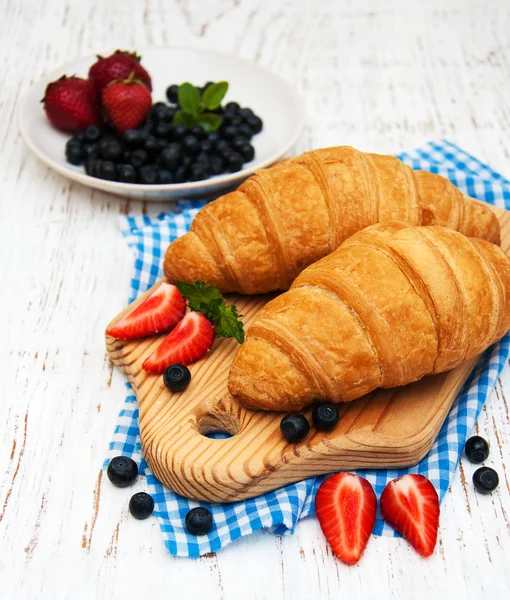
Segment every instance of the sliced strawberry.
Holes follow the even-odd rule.
[[[110,336],[124,340],[147,336],[167,331],[171,329],[185,316],[186,304],[184,299],[175,285],[163,281],[158,288],[139,305],[125,316],[105,333]]]
[[[383,519],[392,527],[401,533],[421,556],[428,557],[433,553],[437,539],[440,512],[438,495],[434,487],[428,479],[418,474],[408,474],[388,483],[383,492],[380,499],[380,506]]]
[[[177,363],[187,365],[205,355],[214,342],[215,333],[212,323],[200,312],[189,312],[166,338],[153,354],[146,359],[142,365],[145,370],[154,373],[162,373],[168,365]]]
[[[377,503],[377,499],[374,490],[367,480],[348,472],[341,472],[326,479],[320,486],[315,497],[315,509],[322,530],[337,557],[347,564],[354,564],[359,560],[367,544],[375,523]]]

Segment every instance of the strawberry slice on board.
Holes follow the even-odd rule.
[[[144,362],[142,366],[144,370],[153,373],[162,373],[169,365],[178,363],[184,365],[190,364],[205,355],[212,346],[215,338],[215,333],[213,325],[201,312],[189,312],[163,341],[153,353]]]
[[[407,474],[388,483],[383,492],[380,499],[380,506],[383,519],[392,527],[403,535],[418,553],[424,557],[430,556],[433,552],[436,544],[438,532],[440,508],[438,495],[432,483],[424,476],[417,474]]]
[[[315,497],[315,510],[322,530],[337,557],[347,564],[354,564],[360,559],[368,542],[375,523],[377,504],[377,500],[374,490],[368,481],[354,474],[346,472],[342,472],[325,479],[320,486]]]
[[[176,286],[163,281],[155,291],[151,294],[140,304],[126,315],[111,328],[107,330],[106,334],[112,337],[125,340],[148,336],[163,332],[169,331],[184,317],[186,310],[186,302]]]

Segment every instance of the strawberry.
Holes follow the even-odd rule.
[[[145,83],[145,85],[152,91],[152,85],[151,78],[149,74],[140,63],[141,57],[134,52],[116,50],[113,54],[107,57],[97,56],[98,60],[89,68],[89,78],[99,95],[105,87],[113,81],[125,79],[134,71],[135,77]]]
[[[347,564],[355,564],[360,558],[368,542],[375,523],[377,503],[375,492],[367,480],[348,472],[341,472],[326,479],[320,486],[315,497],[315,509],[322,530],[337,557]]]
[[[170,330],[183,318],[186,310],[186,302],[175,285],[164,282],[140,304],[126,315],[110,329],[106,331],[107,335],[123,340],[147,336]]]
[[[44,109],[51,124],[59,130],[71,133],[80,131],[90,125],[99,125],[101,120],[98,99],[95,89],[89,81],[74,76],[70,77],[64,76],[46,86],[44,98],[40,101],[44,103]]]
[[[388,483],[383,492],[380,499],[380,506],[383,519],[396,530],[400,532],[422,557],[428,557],[433,553],[437,539],[439,520],[439,500],[436,490],[429,480],[420,474],[407,474]]]
[[[200,312],[189,312],[178,324],[157,349],[144,362],[142,366],[146,371],[153,373],[162,373],[169,365],[178,363],[185,365],[189,364],[205,355],[212,346],[215,335],[213,324]]]
[[[135,129],[142,123],[152,107],[151,93],[149,89],[142,81],[135,78],[133,71],[128,78],[122,81],[114,81],[104,88],[101,95],[102,103],[104,110],[118,132],[123,133],[129,129]]]

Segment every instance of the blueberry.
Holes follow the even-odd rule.
[[[83,132],[84,138],[87,143],[94,143],[98,141],[102,136],[102,131],[100,127],[96,125],[89,125]]]
[[[248,142],[244,142],[237,147],[236,148],[241,155],[242,155],[245,162],[249,162],[253,160],[255,155],[255,151],[253,146]]]
[[[255,116],[254,112],[249,108],[241,108],[239,111],[239,115],[245,120],[254,116]]]
[[[178,167],[180,163],[182,158],[182,154],[180,145],[176,143],[171,143],[166,149],[161,152],[160,157],[160,161],[163,166],[172,171],[174,171]]]
[[[205,167],[209,168],[210,166],[210,156],[201,150],[196,156],[195,159],[195,164],[200,164]]]
[[[280,429],[283,436],[288,442],[298,442],[304,439],[308,433],[310,428],[309,421],[300,413],[294,412],[283,417],[280,423]]]
[[[142,166],[139,170],[139,182],[143,184],[157,184],[157,169],[155,165],[150,164]]]
[[[187,135],[189,131],[188,128],[182,125],[176,125],[172,127],[171,136],[173,140],[177,141],[182,139]]]
[[[211,143],[214,148],[220,139],[220,136],[218,132],[216,131],[212,131],[214,132],[209,132],[207,135],[207,140]]]
[[[200,151],[205,153],[207,154],[211,153],[213,149],[213,145],[211,141],[209,139],[205,139],[200,142]]]
[[[204,180],[208,178],[210,174],[210,170],[208,166],[200,163],[195,163],[190,166],[189,179],[191,181],[199,181]]]
[[[241,124],[238,128],[238,132],[239,136],[241,136],[249,140],[251,140],[254,134],[249,126],[245,124]]]
[[[99,164],[101,161],[96,158],[90,158],[85,161],[85,171],[87,175],[94,177],[98,177],[98,170]]]
[[[144,492],[138,492],[131,497],[129,504],[129,510],[132,516],[138,520],[142,520],[147,518],[153,513],[154,507],[154,501],[151,495]]]
[[[150,114],[150,120],[156,124],[166,122],[170,122],[174,113],[170,112],[169,108],[166,104],[162,103],[155,103],[151,109]]]
[[[220,139],[216,144],[216,150],[218,154],[222,155],[228,152],[229,152],[233,151],[230,145],[226,140]]]
[[[154,132],[157,137],[169,139],[173,131],[173,125],[169,122],[163,121],[165,122],[159,122],[154,129]]]
[[[131,129],[124,132],[122,138],[126,145],[131,148],[141,148],[145,142],[147,138],[147,133],[137,129]]]
[[[190,133],[190,134],[195,136],[198,140],[201,140],[206,138],[206,134],[202,128],[201,126],[195,126],[191,128]]]
[[[84,131],[81,131],[76,133],[72,136],[71,140],[82,144],[86,143],[86,141]]]
[[[66,147],[65,153],[67,162],[74,165],[80,165],[85,161],[86,155],[84,145],[72,139],[67,142]]]
[[[481,467],[475,471],[473,475],[473,483],[477,491],[481,493],[486,494],[490,493],[498,487],[499,483],[499,477],[496,471],[489,467]]]
[[[121,164],[117,166],[117,174],[119,182],[130,183],[136,183],[136,169],[130,164]]]
[[[262,129],[263,127],[263,123],[261,119],[257,116],[253,116],[246,119],[246,123],[250,128],[254,134],[255,134],[259,133]]]
[[[85,144],[84,147],[85,154],[86,156],[86,160],[91,159],[97,159],[101,157],[101,156],[98,145],[96,144]]]
[[[236,102],[230,102],[226,104],[225,109],[225,110],[236,113],[239,112],[240,108],[240,105]]]
[[[222,137],[227,140],[232,140],[236,138],[238,134],[238,129],[232,125],[228,125],[224,127],[222,127],[221,132]]]
[[[156,137],[149,135],[143,146],[149,155],[153,157],[153,156],[157,155],[160,150],[159,145],[159,141]]]
[[[175,183],[182,183],[186,181],[187,179],[188,172],[188,168],[186,166],[182,165],[177,168],[175,172],[174,179]]]
[[[186,514],[185,521],[185,525],[188,532],[194,535],[205,535],[212,529],[213,523],[212,513],[208,509],[201,507],[197,507],[192,509]]]
[[[488,443],[485,439],[479,436],[473,436],[468,439],[465,445],[465,453],[470,462],[475,463],[481,463],[485,461],[488,457],[490,452]]]
[[[98,166],[97,171],[97,175],[99,178],[111,181],[115,181],[117,178],[117,174],[116,165],[112,161],[108,160],[102,160]]]
[[[169,170],[165,168],[162,168],[157,170],[157,183],[160,184],[171,184],[174,182],[174,178],[173,173]]]
[[[157,146],[157,153],[161,153],[168,145],[168,140],[161,138],[160,139],[156,138]]]
[[[211,171],[213,175],[218,175],[222,173],[224,169],[223,165],[223,161],[221,157],[217,155],[212,155],[210,159],[210,161]]]
[[[192,135],[188,135],[182,140],[182,145],[185,152],[189,154],[196,154],[199,150],[200,146],[199,141],[196,136]]]
[[[184,155],[183,156],[181,162],[182,166],[186,168],[189,168],[193,162],[193,158],[190,156],[186,154]]]
[[[312,414],[312,420],[315,427],[321,431],[330,431],[335,427],[339,420],[339,410],[334,404],[328,403],[322,403],[314,406]]]
[[[103,159],[107,161],[118,162],[123,160],[123,152],[124,150],[122,144],[117,140],[112,140],[107,143],[101,144],[100,151]]]
[[[163,379],[165,386],[173,392],[182,392],[187,388],[191,380],[191,374],[188,368],[181,364],[173,364],[166,368],[163,374]]]
[[[177,104],[178,100],[178,90],[179,86],[175,84],[171,84],[166,90],[166,96],[169,102],[173,104]]]
[[[231,125],[238,128],[239,126],[243,124],[243,118],[237,115],[235,115],[231,117],[230,121],[230,125]]]
[[[118,487],[126,487],[132,484],[135,480],[138,474],[138,468],[136,463],[130,457],[124,456],[117,456],[110,460],[107,469],[107,475],[112,484]]]
[[[227,156],[226,161],[227,167],[230,172],[236,172],[242,169],[244,162],[243,156],[237,152],[233,152]]]
[[[149,156],[146,150],[142,149],[137,149],[132,152],[131,156],[130,161],[133,166],[138,168],[147,163],[149,159]]]
[[[123,156],[123,160],[125,163],[129,163],[131,159],[132,151],[130,150],[124,150]]]

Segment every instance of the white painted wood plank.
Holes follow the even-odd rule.
[[[152,599],[174,597],[303,599],[348,597],[410,598],[509,595],[510,507],[508,476],[510,369],[506,369],[478,424],[478,432],[491,442],[490,462],[501,474],[500,490],[489,498],[474,494],[470,480],[474,467],[464,460],[443,506],[439,549],[431,559],[422,560],[401,540],[373,538],[362,561],[350,569],[332,557],[314,518],[300,523],[293,537],[278,538],[263,532],[239,541],[216,555],[196,560],[174,559],[165,553],[155,521],[135,522],[125,509],[132,490],[118,490],[98,479],[98,472],[124,393],[123,379],[105,361],[102,327],[126,300],[132,260],[118,231],[118,215],[127,209],[137,213],[145,207],[137,201],[129,204],[69,182],[45,168],[29,154],[16,132],[15,100],[39,75],[85,53],[152,45],[185,44],[227,51],[261,62],[291,80],[304,97],[309,122],[296,150],[342,143],[380,152],[393,152],[446,136],[509,177],[510,140],[510,8],[507,1],[415,0],[310,1],[190,0],[7,0],[0,5],[0,48],[5,59],[0,76],[0,239],[2,246],[0,312],[2,319],[0,430],[0,598],[119,598],[150,594]]]

